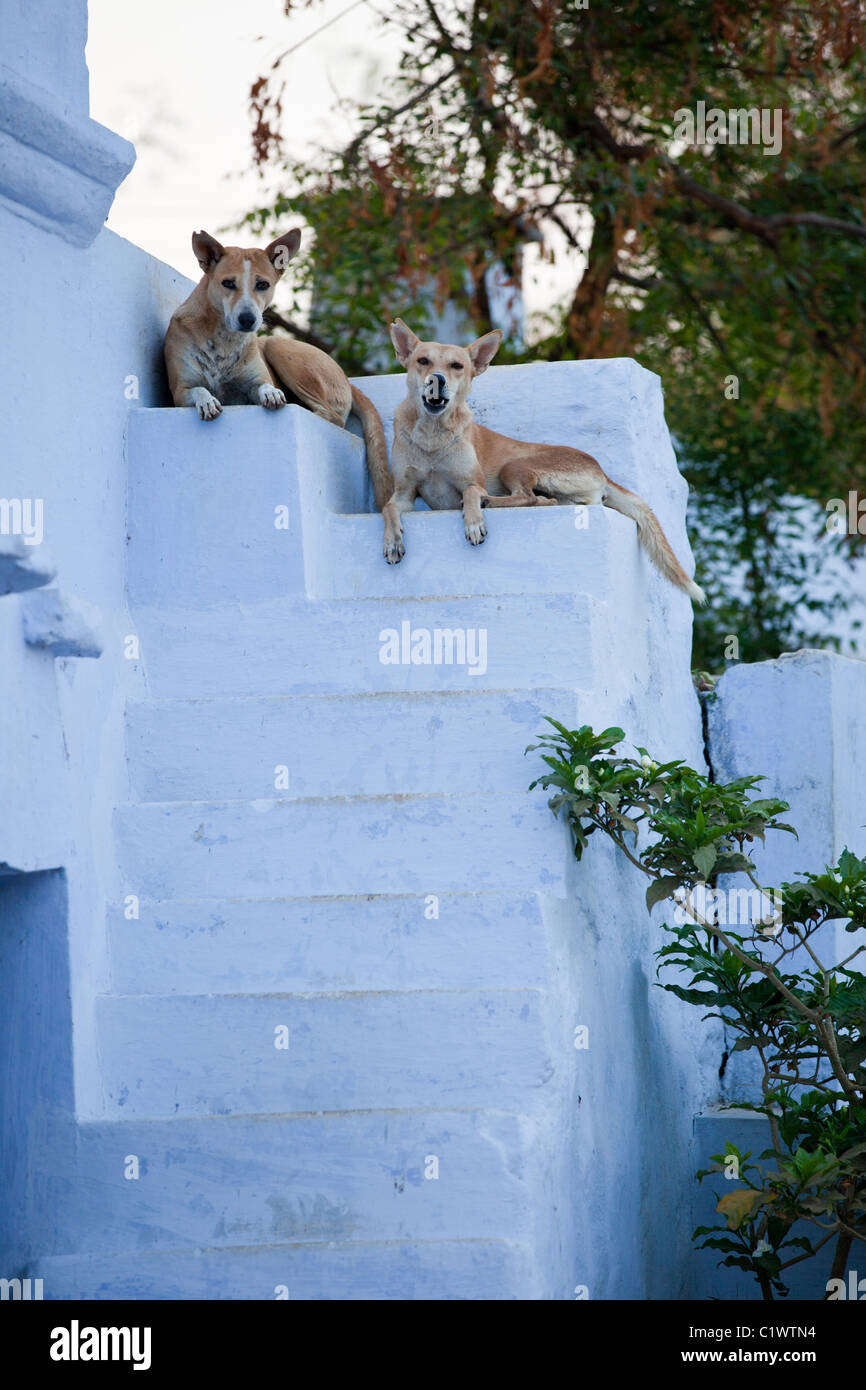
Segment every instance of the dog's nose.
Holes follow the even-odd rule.
[[[441,372],[432,372],[428,378],[428,383],[435,387],[436,394],[441,397],[444,393],[444,389],[446,384],[446,378]]]
[[[255,326],[256,320],[255,314],[251,311],[245,310],[238,315],[238,323],[240,328],[244,331],[249,331]]]

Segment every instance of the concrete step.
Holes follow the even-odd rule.
[[[538,895],[491,892],[426,896],[395,896],[140,902],[138,918],[128,918],[123,904],[108,913],[112,991],[121,994],[225,994],[339,991],[541,987],[550,968],[548,939]]]
[[[573,691],[535,691],[287,697],[130,701],[126,713],[130,799],[139,802],[183,800],[255,799],[274,795],[277,781],[282,797],[523,792],[537,770],[537,760],[524,757],[524,750],[544,729],[547,715],[576,728],[590,717]]]
[[[254,603],[294,593],[318,597],[394,597],[577,592],[603,598],[636,575],[639,561],[635,523],[598,505],[579,512],[572,506],[487,510],[488,540],[478,549],[466,543],[460,512],[431,513],[422,505],[404,520],[407,554],[399,566],[388,566],[382,554],[383,518],[373,510],[361,441],[295,406],[272,415],[256,407],[231,407],[215,422],[204,424],[191,411],[135,410],[128,425],[129,506],[129,590],[132,603],[148,606],[204,607],[235,601]],[[189,518],[186,526],[166,527],[166,516]]]
[[[193,410],[131,410],[127,430],[128,478],[128,588],[131,603],[159,606],[257,602],[285,594],[316,592],[316,573],[328,562],[327,529],[332,514],[367,512],[372,505],[362,441],[295,405],[273,414],[254,406],[227,407],[216,422],[201,422]]]
[[[112,1257],[103,1255],[52,1257],[35,1262],[29,1273],[44,1280],[44,1298],[62,1300],[272,1300],[286,1297],[295,1301],[509,1300],[543,1297],[543,1274],[536,1270],[524,1249],[508,1240],[468,1240],[444,1241],[392,1241],[297,1245],[276,1244],[261,1248],[200,1249],[162,1253],[141,1252]]]
[[[324,799],[154,803],[119,807],[115,813],[116,850],[124,900],[130,893],[144,899],[315,896],[498,891],[563,893],[570,852],[566,826],[552,817],[544,793],[538,789],[529,795],[393,796]]]
[[[569,1037],[547,1040],[543,996],[535,989],[502,990],[359,992],[326,995],[102,996],[95,1001],[106,1113],[111,1118],[293,1113],[324,1110],[479,1107],[531,1112],[562,1059],[569,1060]]]
[[[59,1228],[56,1254],[98,1252],[105,1254],[204,1247],[345,1241],[463,1238],[482,1239],[526,1234],[533,1189],[545,1167],[531,1156],[534,1126],[514,1116],[491,1111],[385,1111],[341,1114],[219,1117],[191,1120],[138,1120],[80,1125],[73,1172],[60,1163],[42,1178]]]
[[[551,687],[591,691],[600,669],[616,670],[623,642],[634,643],[632,624],[611,623],[596,600],[563,594],[411,600],[350,600],[312,601],[290,597],[250,605],[238,604],[206,610],[138,609],[133,615],[151,696],[158,698],[245,695],[388,693],[466,690],[522,690]]]
[[[600,505],[581,509],[569,505],[485,510],[488,537],[480,548],[466,543],[460,511],[434,512],[421,508],[403,518],[406,555],[397,566],[388,566],[382,555],[383,522],[380,516],[334,516],[329,519],[328,542],[332,563],[328,573],[321,576],[317,591],[321,597],[424,597],[469,595],[571,593],[605,599],[627,579],[633,587],[642,562],[639,553],[634,522]],[[522,563],[514,565],[515,554],[522,556]]]

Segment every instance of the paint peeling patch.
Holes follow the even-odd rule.
[[[357,1230],[357,1219],[346,1207],[332,1202],[323,1194],[317,1194],[312,1198],[299,1197],[295,1203],[291,1203],[281,1196],[271,1195],[265,1199],[272,1212],[271,1235],[284,1240],[292,1239],[302,1235],[307,1238],[347,1239]]]
[[[389,827],[388,822],[371,822],[363,831],[369,839],[380,839],[386,837],[388,833]]]
[[[204,834],[204,825],[203,823],[192,833],[192,839],[208,847],[228,843],[228,838],[224,835],[212,838],[208,837]]]
[[[506,707],[506,715],[514,722],[522,725],[535,723],[542,717],[537,703],[530,701],[510,701]]]

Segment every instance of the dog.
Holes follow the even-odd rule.
[[[407,372],[407,395],[395,412],[391,462],[395,491],[384,508],[384,557],[391,564],[399,563],[405,553],[400,516],[413,508],[419,494],[432,510],[463,508],[466,539],[473,545],[482,544],[487,534],[482,508],[565,504],[602,504],[631,518],[637,524],[639,540],[656,567],[698,605],[707,602],[703,590],[688,577],[677,560],[654,513],[640,497],[609,479],[594,458],[575,447],[518,442],[475,423],[466,401],[471,382],[487,369],[501,343],[501,331],[490,331],[465,347],[423,341],[399,318],[391,325],[390,334],[397,358]]]
[[[206,231],[193,232],[192,247],[204,275],[190,296],[171,317],[165,340],[165,359],[174,406],[194,407],[203,421],[216,420],[224,403],[253,403],[275,411],[290,402],[301,405],[342,428],[352,412],[360,421],[365,442],[367,463],[379,511],[393,492],[383,425],[371,401],[349,381],[335,360],[314,346],[284,338],[271,337],[261,340],[256,335],[280,278],[300,246],[301,232],[297,228],[275,239],[264,250],[225,247]]]

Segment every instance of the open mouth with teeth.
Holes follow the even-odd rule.
[[[449,398],[445,396],[434,396],[425,394],[423,398],[424,405],[428,412],[435,415],[441,413],[445,408],[448,403]]]

